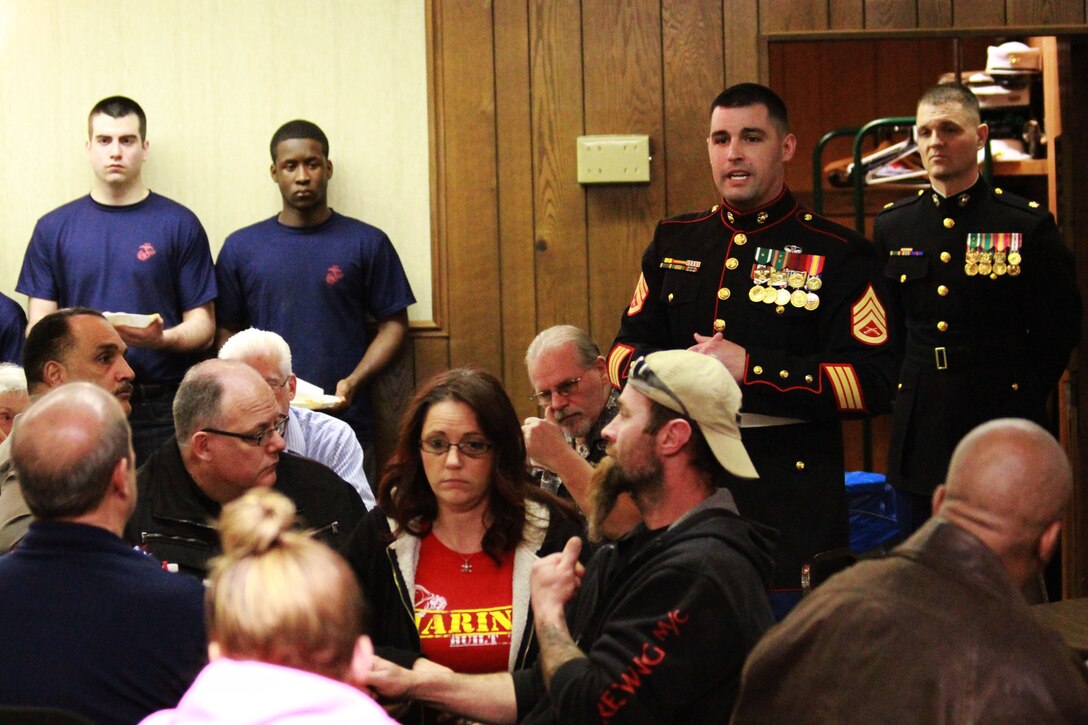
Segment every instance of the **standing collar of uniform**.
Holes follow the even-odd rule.
[[[975,183],[967,189],[947,197],[943,196],[931,186],[924,191],[927,202],[942,210],[952,210],[973,207],[992,192],[981,173]]]
[[[799,206],[787,187],[783,185],[782,192],[773,200],[767,204],[754,209],[742,212],[731,207],[723,201],[719,210],[720,216],[724,224],[730,229],[734,231],[752,232],[761,230],[791,215]]]

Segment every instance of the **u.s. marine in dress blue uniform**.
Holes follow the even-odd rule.
[[[888,468],[888,482],[906,491],[926,497],[944,480],[953,447],[975,426],[998,417],[1023,417],[1049,428],[1046,403],[1080,337],[1081,301],[1076,285],[1073,255],[1063,244],[1053,216],[1038,204],[990,186],[981,176],[972,187],[946,198],[929,188],[889,206],[875,219],[874,236],[892,292],[902,365],[895,402]]]
[[[848,545],[841,419],[882,412],[889,406],[895,362],[889,337],[884,285],[875,248],[864,237],[802,208],[786,189],[769,203],[744,213],[721,204],[701,213],[662,220],[642,260],[642,273],[608,359],[612,384],[621,386],[632,358],[660,349],[692,347],[694,332],[709,336],[717,332],[747,350],[741,386],[743,393],[743,441],[761,478],[749,483],[731,484],[741,514],[780,529],[773,589],[799,590],[802,565],[818,552]]]

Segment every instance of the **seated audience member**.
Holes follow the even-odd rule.
[[[0,362],[18,363],[22,360],[21,353],[24,341],[27,322],[26,316],[21,306],[16,302],[0,292]]]
[[[419,387],[402,419],[397,447],[383,475],[377,509],[369,513],[344,550],[370,603],[373,637],[380,653],[409,667],[420,657],[462,673],[509,671],[529,665],[536,656],[529,599],[529,575],[537,558],[561,550],[568,539],[581,534],[581,523],[572,508],[535,486],[525,465],[526,451],[515,410],[499,382],[487,372],[457,368],[435,376]]]
[[[143,721],[144,725],[183,725],[209,722],[236,725],[290,722],[337,723],[393,723],[382,708],[356,687],[365,685],[372,662],[373,647],[362,631],[363,598],[352,573],[339,555],[304,532],[294,530],[296,508],[285,496],[266,489],[253,489],[224,507],[219,522],[224,553],[213,564],[207,596],[208,650],[210,661],[174,709],[157,712]]]
[[[805,600],[756,647],[747,663],[733,723],[821,723],[825,722],[896,723],[962,722],[981,723],[1083,723],[1088,715],[1088,675],[1082,663],[1055,633],[1038,624],[1020,591],[1035,583],[1058,542],[1061,513],[1072,492],[1071,468],[1063,451],[1046,430],[1025,420],[1001,419],[977,427],[956,446],[945,483],[933,493],[933,518],[885,559],[862,562],[828,580]]]
[[[127,347],[117,332],[98,311],[79,307],[62,309],[45,316],[29,332],[24,349],[24,375],[30,394],[36,397],[65,383],[79,381],[94,383],[116,397],[127,415],[131,412],[130,398],[132,394],[134,374],[125,357]],[[31,512],[23,498],[15,468],[10,463],[10,447],[5,443],[0,444],[0,554],[10,550],[25,534],[32,518]]]
[[[266,382],[250,367],[238,361],[208,360],[188,370],[172,405],[177,434],[147,460],[138,473],[139,496],[136,510],[125,531],[126,539],[166,562],[177,563],[181,571],[203,578],[208,572],[209,560],[220,552],[220,541],[214,523],[223,506],[254,487],[272,487],[292,500],[304,525],[314,529],[317,537],[337,547],[353,529],[366,511],[356,491],[327,467],[312,460],[284,452],[283,433],[287,418],[279,413],[273,393]]]
[[[316,460],[326,465],[355,488],[368,509],[375,505],[374,494],[364,472],[364,456],[362,447],[349,424],[335,417],[319,412],[293,407],[290,402],[295,398],[297,379],[292,370],[291,351],[284,339],[278,333],[249,328],[230,337],[223,345],[218,358],[240,360],[256,370],[272,388],[280,414],[289,416],[284,436],[287,451]]]
[[[0,444],[4,441],[10,433],[15,417],[25,410],[29,404],[29,399],[25,374],[20,366],[10,363],[0,363]]]
[[[606,518],[619,492],[630,492],[644,520],[616,543],[600,549],[585,570],[577,562],[580,541],[572,538],[561,552],[538,561],[532,574],[531,596],[540,655],[535,667],[510,674],[463,675],[426,668],[405,669],[378,658],[370,683],[382,695],[416,697],[465,716],[490,722],[567,723],[613,722],[720,723],[732,709],[745,656],[773,621],[767,594],[772,564],[768,543],[758,527],[738,515],[729,490],[714,488],[725,476],[752,478],[757,474],[742,444],[737,419],[742,394],[731,375],[716,359],[689,350],[655,352],[631,364],[628,384],[619,398],[619,413],[603,431],[614,465],[600,480],[607,489],[596,491],[593,518]]]
[[[46,394],[21,416],[12,435],[12,456],[25,497],[35,518],[19,547],[0,559],[0,636],[4,653],[0,667],[0,705],[52,707],[74,711],[98,723],[133,723],[155,710],[175,704],[206,661],[202,587],[193,580],[163,571],[158,562],[133,550],[119,537],[136,501],[134,455],[125,411],[110,394],[89,383],[72,383]]]
[[[589,483],[595,467],[604,456],[607,443],[600,432],[615,416],[618,393],[611,387],[605,362],[595,341],[584,331],[572,325],[557,325],[544,330],[530,343],[526,356],[527,373],[534,390],[533,398],[543,409],[544,417],[531,417],[524,420],[523,431],[531,463],[542,469],[540,481],[543,488],[574,501],[582,512],[589,512]],[[609,533],[622,534],[639,521],[638,511],[625,493],[609,523]]]

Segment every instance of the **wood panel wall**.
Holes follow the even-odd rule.
[[[869,37],[965,32],[998,35],[1005,29],[1071,29],[1087,21],[1087,0],[429,0],[430,18],[436,325],[414,330],[410,347],[378,386],[380,451],[388,451],[398,415],[414,383],[447,366],[478,365],[501,377],[523,416],[533,413],[523,359],[526,346],[539,329],[561,322],[586,326],[604,350],[610,345],[638,275],[640,255],[659,217],[712,206],[716,196],[707,167],[705,144],[708,105],[719,90],[731,83],[781,78],[791,98],[793,119],[807,130],[808,109],[843,103],[865,106],[913,96],[913,84],[931,76],[929,67],[911,60],[937,51],[923,39],[885,55],[874,54]],[[652,157],[650,184],[582,188],[575,179],[575,138],[581,134],[649,133]],[[823,93],[804,58],[786,60],[769,52],[766,36],[810,33],[856,38],[856,46],[841,51],[837,95]],[[809,159],[798,158],[790,182],[808,189]]]
[[[414,383],[450,365],[478,365],[501,376],[522,414],[533,413],[523,361],[525,346],[541,328],[563,322],[586,326],[603,348],[609,347],[637,279],[640,255],[659,217],[712,206],[716,199],[705,155],[708,103],[727,84],[781,77],[791,98],[793,119],[808,133],[808,105],[881,102],[908,92],[894,83],[878,84],[878,102],[867,96],[875,77],[896,77],[910,66],[911,48],[878,57],[859,39],[856,50],[842,51],[840,95],[824,96],[803,57],[772,69],[764,35],[797,32],[949,30],[983,27],[1068,25],[1086,22],[1085,0],[511,0],[428,0],[431,72],[436,326],[414,329],[410,347],[379,387],[383,439],[392,438],[395,419]],[[651,183],[639,185],[582,187],[575,180],[575,137],[600,133],[647,133],[651,140]],[[809,160],[799,157],[790,173],[790,184],[808,189]],[[931,51],[921,39],[913,44],[924,55]],[[908,71],[929,78],[929,68]]]

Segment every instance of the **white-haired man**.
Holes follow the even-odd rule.
[[[326,465],[356,489],[368,510],[376,505],[374,493],[364,471],[364,453],[353,430],[346,422],[324,413],[291,406],[296,394],[297,378],[293,372],[291,351],[286,341],[278,333],[252,328],[248,328],[230,337],[219,350],[219,358],[237,360],[245,363],[258,372],[272,388],[280,414],[289,416],[284,437],[287,451],[315,460]]]
[[[21,367],[12,363],[0,363],[0,442],[4,441],[11,431],[14,418],[26,409],[29,404],[29,398],[25,375]]]

